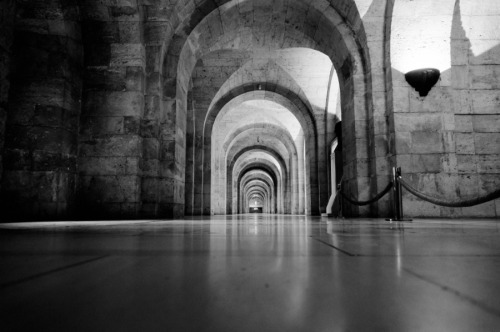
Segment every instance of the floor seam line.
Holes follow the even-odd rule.
[[[72,264],[64,266],[58,268],[43,272],[33,275],[20,279],[13,281],[7,282],[0,284],[0,290],[6,289],[7,288],[13,286],[45,276],[54,273],[69,269],[92,262],[108,257],[108,255],[103,255],[105,256],[94,257],[94,258],[82,261]]]
[[[317,241],[334,249],[342,253],[351,257],[358,257],[362,255],[360,255],[351,253],[347,251],[337,247],[327,242],[317,238],[311,236],[311,238],[312,238]]]
[[[463,300],[485,311],[498,317],[500,317],[500,310],[497,309],[483,303],[453,288],[449,287],[422,275],[411,270],[407,268],[403,268],[403,271],[421,280],[438,287],[444,291],[453,294]]]

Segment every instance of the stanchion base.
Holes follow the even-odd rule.
[[[404,218],[399,220],[390,218],[386,218],[385,220],[387,221],[394,222],[412,222],[413,220],[414,219]]]

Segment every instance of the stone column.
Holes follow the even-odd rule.
[[[16,3],[14,0],[0,1],[0,31],[3,31],[0,34],[0,191],[1,189],[1,184],[3,169],[3,152],[5,136],[5,125],[7,117],[7,108],[10,83],[9,75],[10,69],[11,50],[14,27],[14,22]]]
[[[12,217],[17,218],[55,219],[67,217],[73,211],[76,176],[76,167],[78,123],[80,112],[81,84],[81,67],[82,55],[79,19],[76,8],[54,0],[48,4],[43,1],[32,1],[20,5],[14,32],[14,42],[12,48],[11,81],[5,137],[4,168],[2,185],[3,203],[7,205]]]
[[[144,89],[145,51],[143,43],[142,18],[138,6],[114,6],[105,11],[97,12],[88,7],[83,24],[83,37],[85,49],[85,71],[84,98],[81,123],[79,164],[80,168],[79,200],[81,212],[92,218],[106,217],[111,218],[137,217],[141,207],[141,190],[143,151],[143,139],[141,133],[141,121],[144,115]],[[155,141],[148,145],[150,150],[147,154],[154,154]]]

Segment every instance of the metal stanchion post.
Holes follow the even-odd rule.
[[[399,179],[401,173],[401,169],[402,168],[398,167],[393,170],[395,174],[395,183],[394,181],[395,196],[396,212],[396,221],[401,221],[402,219],[402,200],[401,185]]]
[[[401,167],[393,167],[393,171],[392,174],[394,186],[393,187],[393,215],[394,215],[393,219],[385,219],[391,221],[412,221],[412,219],[405,219],[403,209],[402,190],[402,186],[400,181],[401,175]]]
[[[393,184],[394,184],[392,189],[393,197],[393,202],[392,206],[393,214],[393,218],[389,218],[385,220],[389,221],[397,221],[398,219],[398,202],[396,188],[397,188],[396,183],[396,169],[394,166],[392,169],[392,180]]]
[[[397,175],[396,173],[397,180],[398,194],[400,217],[400,221],[412,221],[412,219],[410,218],[404,218],[404,213],[402,196],[402,192],[401,175],[401,169],[399,166],[397,169]]]
[[[403,209],[402,192],[402,188],[400,180],[401,176],[401,169],[399,166],[396,170],[396,183],[395,181],[397,191],[398,205],[398,220],[403,220]]]

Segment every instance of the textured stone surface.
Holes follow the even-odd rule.
[[[335,192],[330,154],[334,139],[342,142],[336,174],[343,174],[344,191],[361,201],[374,196],[388,183],[393,165],[402,167],[405,178],[425,192],[451,199],[467,199],[496,189],[500,160],[500,60],[499,7],[495,1],[452,0],[434,1],[379,0],[187,1],[5,1],[0,4],[0,161],[2,200],[24,208],[22,218],[77,216],[82,211],[89,217],[174,217],[189,214],[220,214],[246,211],[251,195],[256,195],[268,212],[318,214],[324,212],[331,194]],[[443,208],[425,203],[406,193],[404,198],[409,216],[498,216],[498,201],[469,209]],[[426,97],[421,97],[404,79],[405,72],[422,66],[439,68],[442,76]],[[364,207],[344,205],[345,216],[385,216],[390,214],[390,199]],[[334,131],[340,120],[342,131]]]

